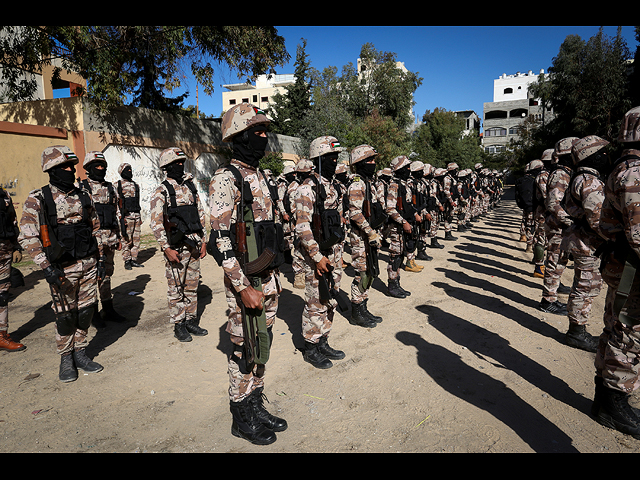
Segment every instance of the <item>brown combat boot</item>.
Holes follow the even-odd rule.
[[[408,272],[413,272],[418,273],[422,271],[424,267],[422,266],[417,265],[413,259],[408,261],[407,260],[404,270]]]
[[[2,331],[0,334],[0,350],[11,352],[20,351],[27,349],[24,345],[17,342],[14,342],[6,331]]]

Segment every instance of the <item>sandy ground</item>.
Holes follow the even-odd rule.
[[[289,426],[271,446],[255,446],[230,434],[231,418],[228,405],[226,359],[229,343],[225,329],[226,311],[221,270],[209,256],[204,260],[199,298],[201,323],[210,333],[189,343],[178,343],[168,322],[163,261],[152,239],[146,238],[141,256],[145,268],[125,271],[119,256],[113,283],[116,308],[128,317],[127,323],[107,323],[106,329],[91,328],[88,354],[105,367],[100,374],[82,374],[74,383],[64,384],[58,380],[59,357],[55,354],[53,317],[48,287],[41,273],[28,264],[19,265],[26,278],[26,286],[13,291],[15,298],[10,305],[10,334],[28,347],[24,352],[0,353],[0,452],[462,452],[639,452],[640,441],[598,425],[588,416],[593,394],[594,355],[562,345],[567,318],[537,311],[542,281],[532,277],[531,258],[518,241],[520,214],[509,190],[499,207],[483,217],[470,233],[456,233],[458,240],[430,253],[435,257],[420,274],[402,272],[402,285],[414,295],[402,301],[385,296],[386,254],[381,255],[382,280],[376,280],[369,304],[371,311],[385,318],[374,330],[350,326],[346,318],[337,314],[330,339],[333,346],[345,351],[348,357],[323,372],[305,363],[297,347],[301,345],[300,321],[304,291],[293,289],[290,269],[284,268],[282,295],[265,388],[271,412],[287,419]],[[597,298],[588,330],[597,336],[602,327],[604,292]],[[354,271],[347,268],[342,287],[347,291]],[[571,263],[562,278],[565,285],[573,283]]]

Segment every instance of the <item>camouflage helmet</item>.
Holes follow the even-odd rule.
[[[480,171],[483,167],[482,163],[477,163],[474,166],[474,170],[475,168],[476,172]]]
[[[378,155],[377,151],[372,147],[368,145],[362,145],[355,147],[352,151],[350,155],[350,165],[353,165],[361,161],[374,157]]]
[[[424,174],[425,176],[429,175],[434,172],[434,167],[430,164],[426,163],[424,165]]]
[[[470,170],[468,169],[463,169],[458,173],[458,177],[464,177],[470,174]]]
[[[435,177],[440,177],[446,175],[447,171],[446,169],[442,168],[436,168],[434,174]]]
[[[573,143],[571,150],[575,163],[577,164],[607,146],[609,142],[595,135],[589,135]]]
[[[314,163],[307,159],[300,159],[296,165],[295,170],[298,172],[309,172],[313,170],[314,168]]]
[[[348,167],[345,163],[341,162],[337,164],[337,166],[335,172],[336,175],[348,172]]]
[[[285,165],[287,166],[284,166],[282,173],[283,176],[289,174],[294,173],[295,171],[294,167],[290,165]]]
[[[119,165],[118,170],[118,174],[120,174],[121,175],[123,171],[127,168],[131,168],[131,165],[128,163],[123,163]]]
[[[92,163],[101,162],[107,163],[106,159],[103,153],[99,151],[91,151],[86,154],[83,164],[83,168],[86,170]]]
[[[617,140],[622,143],[640,142],[640,105],[639,107],[635,107],[626,113],[622,123],[620,132]]]
[[[545,167],[542,161],[537,159],[528,163],[526,169],[525,167],[525,172],[526,172]]]
[[[338,152],[344,151],[340,145],[339,141],[335,137],[331,136],[321,136],[312,141],[309,148],[309,158],[312,160],[326,154]]]
[[[447,171],[459,170],[459,167],[457,163],[453,162],[452,162],[448,164],[446,170],[447,168]]]
[[[268,126],[270,122],[263,110],[252,104],[246,103],[241,103],[228,110],[223,117],[221,130],[222,132],[222,140],[225,142],[231,142],[234,136],[257,125],[263,125]]]
[[[410,167],[411,172],[423,171],[424,173],[424,163],[421,161],[417,160],[411,162]]]
[[[405,167],[410,165],[410,161],[406,156],[402,155],[397,157],[396,157],[391,161],[391,165],[390,165],[393,172],[395,172]]]
[[[159,162],[159,167],[162,168],[176,161],[181,160],[185,161],[187,158],[186,154],[178,147],[171,147],[162,151],[160,155]]]
[[[566,137],[556,142],[553,154],[552,155],[552,162],[557,163],[561,155],[566,155],[571,154],[572,145],[580,139],[577,137]]]
[[[540,160],[544,162],[553,160],[553,154],[555,150],[554,148],[550,148],[545,150],[544,151],[540,159]]]
[[[66,146],[61,145],[57,146],[48,147],[43,151],[41,160],[42,162],[42,171],[46,172],[59,165],[66,163],[71,163],[75,165],[79,163],[79,159],[71,149]]]
[[[378,172],[378,175],[381,176],[389,176],[389,178],[392,174],[392,170],[390,167],[386,167],[384,168]]]

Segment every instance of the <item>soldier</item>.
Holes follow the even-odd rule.
[[[388,295],[397,298],[405,298],[412,294],[400,286],[400,268],[405,252],[412,249],[406,247],[406,237],[411,236],[415,222],[420,220],[419,216],[413,209],[410,190],[406,186],[406,181],[410,175],[410,160],[405,156],[398,156],[392,160],[391,167],[393,174],[388,187],[385,209],[388,216],[388,238],[390,243],[389,248],[389,260],[387,268],[388,280]]]
[[[447,165],[446,173],[443,179],[444,209],[443,215],[445,235],[444,240],[453,241],[458,240],[451,233],[454,214],[456,211],[458,203],[458,195],[456,178],[459,167],[455,162],[452,162]]]
[[[545,256],[544,254],[546,247],[545,218],[548,176],[552,167],[553,153],[556,149],[546,149],[541,156],[542,167],[538,170],[539,172],[535,178],[536,187],[535,194],[534,224],[533,245],[533,255],[534,271],[533,276],[539,278],[544,278],[544,266]]]
[[[470,215],[469,211],[471,202],[470,180],[469,178],[470,170],[464,169],[457,174],[457,190],[459,202],[458,213],[458,231],[466,231],[472,228],[470,221]]]
[[[482,163],[476,163],[473,170],[469,168],[470,172],[471,198],[471,215],[470,222],[473,223],[477,222],[481,212],[482,194],[478,172],[482,167]]]
[[[381,198],[386,199],[388,195],[388,189],[392,176],[392,170],[388,166],[377,172],[374,181],[374,187],[376,191],[376,195]],[[389,244],[389,230],[390,226],[389,219],[387,215],[387,220],[384,225],[381,226],[379,230],[381,237],[383,248],[387,248]],[[384,201],[383,206],[386,204],[386,200]]]
[[[141,222],[140,190],[139,186],[133,179],[132,166],[127,163],[122,163],[118,168],[118,172],[122,179],[118,181],[117,187],[119,202],[119,219],[122,249],[122,256],[124,263],[124,268],[130,270],[134,267],[142,267],[144,266],[137,262],[141,238]]]
[[[575,137],[567,137],[557,142],[555,146],[554,155],[556,159],[556,167],[550,174],[547,184],[547,196],[545,202],[546,211],[545,218],[545,233],[547,244],[547,253],[544,266],[543,291],[542,298],[538,308],[542,311],[562,315],[567,315],[566,305],[559,302],[557,296],[561,278],[568,261],[568,254],[560,249],[564,229],[570,226],[573,222],[563,206],[563,199],[571,178],[573,163],[571,151],[572,144],[579,139]]]
[[[518,206],[522,211],[522,215],[520,225],[520,242],[527,243],[526,252],[532,252],[533,231],[534,227],[533,212],[535,193],[535,175],[532,174],[531,167],[534,161],[530,161],[525,166],[525,175],[516,180],[515,187],[516,202]]]
[[[406,259],[405,265],[402,267],[405,271],[417,273],[421,272],[425,266],[419,265],[415,262],[417,255],[418,246],[420,238],[420,228],[422,218],[420,222],[413,221],[411,234],[405,236],[405,250],[404,254]],[[412,210],[419,213],[418,208],[421,208],[416,201],[418,193],[418,185],[414,176],[414,171],[423,170],[423,162],[411,161],[409,168],[410,173],[407,179],[403,181],[409,197]]]
[[[428,184],[424,178],[425,164],[420,161],[412,161],[410,168],[411,172],[410,183],[413,194],[412,198],[414,205],[422,220],[418,226],[418,236],[414,258],[423,261],[430,261],[434,259],[426,253],[426,248],[428,235],[431,229],[432,216],[428,211],[430,195]]]
[[[292,214],[292,228],[294,240],[293,243],[293,250],[292,267],[294,274],[294,282],[293,287],[297,289],[305,289],[304,260],[299,238],[295,230],[296,220],[296,210],[295,203],[302,177],[307,177],[314,168],[313,163],[307,159],[300,159],[295,167],[297,179],[288,186],[287,193]]]
[[[474,166],[474,190],[476,193],[476,203],[474,211],[474,217],[477,222],[479,217],[483,215],[484,211],[484,197],[485,197],[483,185],[484,183],[483,177],[481,173],[483,169],[482,163],[476,163]]]
[[[232,144],[232,159],[228,165],[217,170],[209,186],[209,198],[211,231],[209,249],[217,263],[223,268],[226,298],[229,309],[226,329],[234,348],[228,359],[230,411],[232,415],[232,435],[259,445],[271,444],[277,440],[276,433],[287,429],[287,421],[269,414],[263,403],[264,377],[271,344],[271,331],[275,321],[278,307],[278,298],[281,291],[277,268],[284,260],[284,243],[282,229],[277,216],[275,203],[265,177],[258,168],[267,146],[267,129],[270,123],[264,112],[251,104],[243,103],[226,111],[222,123],[222,140]],[[271,241],[257,244],[258,235],[247,235],[247,229],[251,232],[265,232]]]
[[[629,395],[640,386],[638,367],[640,363],[640,339],[638,335],[640,314],[640,285],[637,274],[640,240],[640,197],[638,189],[638,179],[640,175],[640,107],[635,107],[625,114],[618,140],[624,148],[619,159],[615,162],[605,184],[605,195],[600,222],[600,232],[610,242],[602,255],[602,276],[608,287],[603,318],[604,328],[599,340],[598,348],[595,358],[595,394],[591,412],[599,423],[640,439],[640,418],[637,410],[628,404]]]
[[[192,342],[192,336],[204,336],[208,334],[207,330],[200,327],[197,316],[197,292],[200,276],[200,260],[206,255],[205,226],[205,211],[193,181],[192,175],[184,172],[184,164],[187,158],[184,152],[175,146],[162,151],[159,158],[159,166],[165,172],[167,177],[153,192],[150,203],[150,225],[154,235],[165,258],[165,273],[168,285],[167,296],[169,312],[169,321],[174,327],[174,336],[181,342]]]
[[[429,212],[433,220],[432,220],[429,234],[431,239],[430,248],[444,249],[444,246],[438,242],[437,234],[439,230],[441,221],[445,207],[444,208],[443,202],[445,201],[444,196],[442,181],[446,173],[445,169],[432,167],[431,172],[428,176],[429,185],[433,208]]]
[[[304,174],[296,197],[296,233],[300,240],[300,248],[304,261],[305,285],[305,304],[302,316],[302,334],[305,341],[303,359],[320,370],[333,367],[331,360],[339,360],[345,357],[344,352],[332,348],[327,342],[332,328],[334,313],[337,306],[336,296],[338,292],[333,281],[333,273],[341,259],[341,244],[344,240],[343,214],[341,199],[331,181],[336,170],[338,157],[342,149],[337,139],[331,136],[321,136],[311,142],[309,153],[310,161],[314,163],[315,171]]]
[[[565,208],[573,221],[564,233],[560,249],[572,254],[574,262],[574,278],[567,305],[569,328],[565,336],[565,342],[570,346],[595,353],[598,341],[585,330],[590,315],[593,299],[599,295],[602,283],[602,277],[599,270],[600,260],[594,253],[604,241],[598,231],[602,205],[604,198],[604,184],[600,177],[610,165],[606,150],[608,142],[596,136],[588,136],[572,144],[572,154],[576,171],[567,190]]]
[[[52,306],[55,316],[55,336],[57,351],[61,358],[59,373],[59,379],[63,382],[71,382],[78,378],[78,367],[89,374],[102,371],[103,367],[86,356],[85,349],[88,344],[88,333],[97,300],[97,281],[105,275],[105,262],[101,243],[96,240],[100,226],[98,216],[88,192],[75,186],[75,165],[79,162],[77,157],[67,146],[54,146],[44,149],[42,156],[42,170],[49,175],[49,184],[30,193],[23,206],[19,240],[22,247],[44,272],[45,279],[51,288]]]
[[[292,222],[292,218],[291,206],[289,200],[288,188],[291,183],[295,181],[295,171],[293,166],[288,165],[284,167],[282,174],[277,179],[277,185],[279,200],[281,203],[281,219],[285,241],[285,263],[292,264],[293,260],[292,253],[294,239],[293,228],[295,226]]]
[[[102,310],[99,314],[102,320],[108,320],[119,322],[127,320],[116,312],[113,306],[113,298],[111,290],[111,278],[114,272],[114,264],[115,252],[121,249],[119,217],[119,200],[115,189],[111,183],[105,180],[107,168],[107,161],[102,153],[94,151],[86,153],[83,165],[88,178],[82,181],[82,186],[91,196],[100,221],[100,227],[97,238],[102,247],[106,270],[103,278],[98,280],[98,295],[102,305]],[[93,321],[96,326],[103,326],[94,313]],[[96,313],[98,313],[98,305],[96,301]]]
[[[10,297],[9,289],[11,285],[11,277],[12,263],[19,263],[22,258],[22,249],[18,241],[19,231],[17,217],[11,197],[5,189],[0,186],[0,349],[9,352],[13,352],[25,350],[27,348],[22,344],[12,340],[8,332],[9,316],[8,317],[9,310],[8,306]]]
[[[369,290],[374,280],[379,274],[378,259],[377,252],[382,244],[378,229],[384,226],[387,218],[384,209],[384,196],[373,186],[373,179],[375,175],[377,154],[376,150],[368,145],[360,145],[352,150],[350,158],[350,164],[356,175],[349,187],[347,196],[348,200],[349,216],[352,226],[349,233],[351,246],[352,264],[355,274],[351,287],[351,316],[350,323],[367,328],[372,328],[382,321],[382,317],[371,314],[368,309]]]

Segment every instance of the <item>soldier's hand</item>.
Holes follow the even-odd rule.
[[[255,289],[250,285],[240,292],[240,297],[242,302],[246,308],[257,310],[263,310],[264,295],[263,293]]]
[[[329,270],[330,263],[328,258],[323,256],[323,257],[316,265],[316,269],[318,274],[321,275],[330,271]]]
[[[285,212],[282,216],[285,222],[289,222],[290,220],[290,216],[286,213]]]
[[[409,233],[413,232],[412,231],[412,228],[410,224],[408,222],[404,222],[403,224],[403,228],[404,232]]]
[[[441,204],[439,207],[440,212],[443,212],[444,210],[444,208]]]
[[[200,259],[204,258],[206,256],[207,252],[206,249],[207,245],[203,240],[203,242],[200,249]]]
[[[419,214],[415,214],[415,216],[416,222],[420,223],[422,222],[422,218]]]
[[[373,247],[378,248],[380,248],[382,243],[380,235],[377,232],[373,231],[368,237],[369,244]]]
[[[62,280],[64,279],[64,272],[50,265],[44,269],[45,280],[51,285],[57,285],[59,288],[62,284]]]
[[[165,255],[169,261],[175,263],[179,263],[181,259],[180,260],[180,256],[176,250],[170,248],[166,248],[164,252]]]
[[[22,252],[19,250],[15,250],[12,255],[12,263],[20,263],[20,262],[22,259]]]

